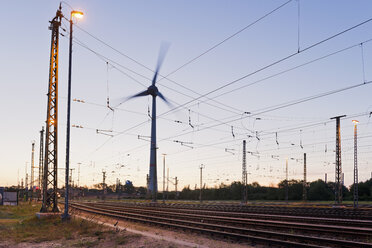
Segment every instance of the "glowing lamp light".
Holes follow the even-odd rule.
[[[355,125],[359,123],[360,122],[356,120],[352,120],[352,121]]]
[[[72,17],[75,17],[79,19],[83,18],[84,15],[83,12],[79,11],[72,11],[71,14]]]

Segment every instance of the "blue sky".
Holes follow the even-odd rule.
[[[329,57],[256,84],[216,98],[220,103],[198,101],[158,118],[158,181],[162,181],[162,153],[166,153],[171,177],[178,176],[181,186],[198,184],[198,165],[205,164],[205,179],[208,187],[241,179],[241,148],[243,139],[248,140],[247,150],[259,154],[260,158],[247,154],[249,182],[256,181],[264,185],[276,184],[284,178],[285,159],[289,157],[289,178],[302,179],[302,163],[299,159],[307,152],[308,180],[322,179],[327,172],[329,180],[334,180],[334,168],[335,122],[328,122],[329,118],[340,114],[355,115],[359,122],[360,146],[359,150],[360,180],[370,179],[371,129],[368,113],[372,111],[371,86],[367,85],[322,98],[245,119],[244,111],[254,112],[263,108],[371,80],[372,45],[368,42],[363,44],[364,76],[361,47],[357,46]],[[100,182],[102,169],[108,172],[108,183],[114,183],[116,178],[132,180],[136,186],[145,185],[149,159],[149,142],[137,139],[138,135],[149,136],[150,124],[147,112],[150,101],[146,96],[123,103],[113,116],[107,108],[93,104],[105,105],[107,95],[114,104],[118,99],[144,90],[144,85],[149,85],[153,73],[98,42],[76,27],[73,36],[95,51],[119,63],[122,67],[109,65],[89,51],[75,43],[73,49],[73,86],[72,97],[85,100],[85,104],[72,102],[72,124],[83,125],[83,129],[71,128],[71,166],[77,169],[77,163],[81,163],[80,183],[88,185]],[[84,19],[77,21],[79,26],[149,68],[155,68],[159,48],[163,41],[169,43],[170,47],[161,70],[161,75],[167,75],[183,64],[287,1],[90,1],[67,1],[72,7],[85,13]],[[300,22],[300,50],[352,26],[371,18],[372,3],[368,1],[300,1],[300,20],[298,16],[298,1],[294,0],[274,13],[172,75],[170,79],[194,91],[188,91],[165,79],[159,82],[159,90],[177,106],[190,100],[184,93],[193,98],[208,92],[297,51],[298,47],[298,19]],[[35,140],[38,155],[39,130],[45,121],[50,43],[49,23],[59,5],[58,1],[2,1],[0,29],[0,54],[1,106],[2,126],[1,130],[0,185],[17,184],[17,171],[24,178],[25,163],[31,161],[31,141]],[[372,21],[213,94],[208,97],[215,96],[372,38]],[[66,97],[68,48],[67,36],[60,37],[59,134],[59,167],[63,169],[65,162]],[[346,186],[352,184],[353,132],[351,117],[342,121],[343,168]],[[113,129],[115,135],[142,122],[146,123],[112,138],[96,133],[95,129]],[[158,113],[162,114],[170,109],[158,100]],[[251,134],[247,129],[259,132],[260,140],[247,137]],[[71,10],[66,4],[62,4],[64,14],[68,16]],[[221,121],[233,120],[238,120],[210,128]],[[190,142],[193,149],[174,141]],[[64,175],[61,169],[59,176],[59,185],[63,182]],[[126,76],[116,68],[138,80],[141,84]],[[308,128],[302,127],[313,123],[322,123]],[[142,76],[127,71],[124,67],[131,69]],[[195,129],[188,125],[189,117]],[[230,134],[233,125],[235,138]],[[277,131],[279,146],[275,143]]]

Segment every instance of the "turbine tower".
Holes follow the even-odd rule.
[[[169,105],[171,104],[168,101],[158,89],[156,85],[157,76],[164,58],[166,50],[162,49],[160,50],[156,69],[152,80],[152,84],[148,88],[148,89],[144,91],[130,97],[125,100],[127,100],[138,97],[150,95],[152,96],[152,106],[151,129],[151,135],[150,156],[149,181],[148,190],[152,197],[152,201],[156,203],[157,197],[157,159],[156,128],[156,97],[158,96],[166,103]]]

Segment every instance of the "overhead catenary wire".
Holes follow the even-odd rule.
[[[365,80],[364,79],[364,81],[365,81]]]
[[[162,78],[157,81],[159,81],[164,78],[173,83],[198,95],[200,95],[199,93],[183,85],[178,83],[173,80],[168,79],[168,76],[172,75],[180,70],[208,53],[239,34],[251,27],[282,8],[291,2],[293,0],[289,0],[270,11],[254,21],[244,27],[216,44],[209,48],[205,51],[178,67],[170,73],[165,76],[158,74]],[[154,72],[154,70],[135,59],[134,59],[126,54],[110,45],[106,42],[87,31],[78,25],[76,27],[91,37],[96,40],[123,56],[130,60],[136,64],[139,65],[152,72]]]
[[[364,21],[346,29],[333,35],[312,44],[303,49],[302,49],[297,52],[288,55],[271,63],[256,70],[238,78],[222,85],[195,98],[195,99],[188,101],[184,103],[180,106],[175,107],[175,108],[165,112],[164,114],[173,111],[194,101],[196,101],[213,93],[232,85],[242,80],[254,75],[271,67],[298,55],[328,41],[365,24],[371,21],[372,21],[372,18],[371,18]]]
[[[146,88],[146,85],[142,83],[128,74],[119,69],[115,66],[111,64],[112,63],[121,66],[119,63],[115,62],[108,58],[98,53],[80,41],[77,40],[77,42],[75,41],[77,44],[87,49],[98,56],[100,58],[105,61],[105,62],[110,61],[110,63],[113,67],[115,69],[122,73],[134,81]],[[214,105],[207,103],[209,105],[225,111],[231,112],[233,111]],[[202,116],[218,122],[220,120],[207,116],[208,115],[197,113]],[[192,97],[188,95],[173,89],[166,86],[167,88],[185,96],[192,98]],[[147,80],[151,80],[151,79],[146,77],[131,70],[125,67],[124,68],[129,70],[137,75],[139,75],[142,77],[146,78]],[[171,102],[176,105],[180,105],[180,104],[170,99]],[[186,107],[182,107],[186,110],[190,110]],[[112,108],[114,109],[118,107],[118,106],[114,107]],[[226,103],[225,106],[227,106]],[[235,112],[233,112],[233,113],[237,113]]]
[[[261,109],[256,112],[252,112],[254,113],[250,115],[250,117],[259,115],[265,113],[288,107],[316,99],[334,94],[348,90],[363,86],[368,85],[372,83],[372,81],[368,81],[368,82],[358,84],[327,92],[307,97],[293,101],[280,104],[265,108],[266,109]],[[210,126],[201,128],[201,129],[195,131],[197,132],[210,128],[219,126],[222,124],[215,124]],[[167,138],[173,138],[188,134],[191,132],[187,132],[182,134],[169,137]],[[234,119],[227,122],[228,123],[241,120],[241,117],[239,117]],[[121,131],[118,135],[122,134],[122,132]]]
[[[295,67],[289,69],[278,73],[271,76],[270,77],[281,74],[290,70],[292,70],[308,64],[311,63],[312,63],[321,59],[323,59],[330,56],[337,54],[344,51],[348,50],[361,44],[363,44],[371,41],[372,39],[367,39],[369,40],[366,40],[361,43],[356,44],[339,50],[335,52],[331,53],[321,57],[305,63]],[[266,77],[265,79],[267,79]],[[244,85],[243,87],[245,87]]]
[[[370,21],[372,19],[369,19],[365,21],[356,25],[336,34],[314,44],[306,48],[301,50],[299,53],[310,49],[331,39],[351,30],[364,24]],[[281,62],[294,56],[296,54],[292,54],[292,55],[286,57],[260,69],[256,71],[245,76],[244,77],[244,78],[247,77],[272,66]],[[229,86],[232,83],[236,82],[236,80],[234,80],[234,81],[228,84]],[[171,110],[164,113],[163,114],[170,112]],[[218,89],[214,90],[215,91],[221,88],[220,86]],[[201,97],[194,99],[195,100],[199,99]],[[240,80],[243,79],[243,78],[238,79]],[[179,108],[179,105],[178,107],[175,108]],[[225,87],[228,85],[224,86]],[[207,94],[209,94],[208,92]]]
[[[353,27],[347,29],[334,35],[329,37],[310,46],[300,51],[301,52],[305,51],[322,43],[340,35],[351,30],[364,24],[372,20],[370,19],[368,19],[368,20],[353,26]],[[289,57],[285,57],[285,58],[281,60],[271,64],[270,65],[255,71],[253,73],[257,73],[257,72],[269,67],[282,61],[285,59],[288,59]],[[282,106],[277,108],[277,109],[293,105],[295,103],[289,103],[285,106]],[[141,123],[132,127],[133,128],[135,128],[147,122],[142,122],[144,123]],[[341,50],[343,51],[350,48],[356,46],[354,45],[352,46]],[[125,130],[118,134],[119,135],[123,133],[127,130],[129,131],[131,128],[128,130],[128,129]],[[340,50],[333,53],[331,54],[335,54],[342,51]],[[302,101],[307,101],[312,100],[312,99],[305,99]],[[160,115],[160,116],[171,111],[171,110]],[[362,85],[357,85],[359,86],[351,86],[354,87],[358,87]],[[366,40],[368,41],[364,41],[364,42],[368,42],[371,40]],[[290,55],[290,57],[292,57],[295,55]],[[253,75],[252,73],[250,74],[247,75]],[[316,98],[320,97],[322,96],[318,96]],[[106,141],[104,144],[107,143]],[[369,83],[371,82],[366,82]],[[332,94],[334,93],[329,93]]]
[[[257,84],[267,80],[284,74],[300,68],[311,64],[319,61],[346,51],[356,47],[360,46],[360,44],[364,44],[368,43],[372,41],[372,39],[368,39],[366,40],[358,43],[338,50],[314,59],[296,66],[283,70],[279,72],[255,81],[245,85],[243,85],[234,89],[224,92],[213,97],[210,99],[214,99],[217,98],[221,96],[226,96],[226,95],[231,93]],[[204,100],[199,102],[204,103],[208,101],[208,99]]]

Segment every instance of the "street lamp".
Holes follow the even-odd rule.
[[[356,120],[352,120],[352,121],[354,124],[354,193],[353,191],[354,208],[357,208],[358,206],[358,176],[357,157],[357,124],[360,122]]]
[[[73,23],[73,17],[80,19],[83,17],[83,13],[84,12],[72,10],[70,14],[70,18],[68,21],[70,22],[70,26],[69,49],[69,59],[68,82],[68,88],[67,111],[67,119],[66,142],[66,161],[65,184],[65,204],[64,213],[62,216],[63,219],[69,219],[68,209],[69,187],[69,164],[70,142],[70,123],[71,101],[71,82],[72,60],[72,45]]]

